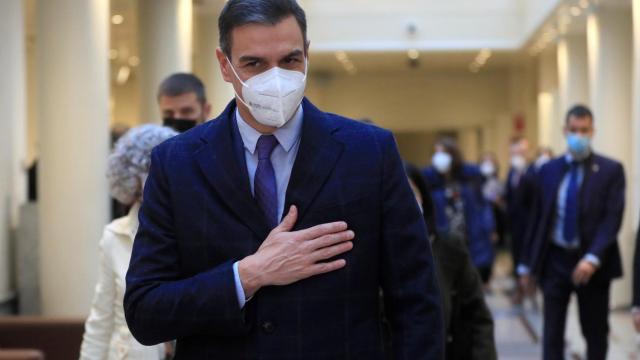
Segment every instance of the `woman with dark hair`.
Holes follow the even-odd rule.
[[[488,201],[484,197],[482,191],[483,178],[478,167],[464,162],[460,151],[454,140],[447,138],[437,141],[431,167],[426,168],[423,173],[433,200],[435,211],[435,231],[448,237],[458,237],[466,241],[474,264],[480,273],[483,283],[487,286],[490,278],[494,257],[494,251],[492,241],[495,231],[495,223],[492,208]]]
[[[496,353],[492,317],[484,298],[481,281],[462,239],[451,234],[439,234],[433,231],[436,225],[434,204],[428,190],[428,186],[419,170],[411,165],[405,163],[405,169],[416,198],[423,211],[424,218],[431,235],[430,240],[442,297],[447,339],[445,354],[447,359],[493,360],[497,357]]]

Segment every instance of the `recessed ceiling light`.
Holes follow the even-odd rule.
[[[109,59],[112,60],[116,60],[118,57],[119,53],[117,49],[110,49],[109,52]]]
[[[419,58],[420,54],[418,50],[416,49],[410,49],[407,54],[409,58],[409,59],[413,60],[417,60]]]
[[[343,51],[339,51],[335,53],[336,59],[341,62],[343,62],[348,61],[348,57],[346,53]]]
[[[137,67],[140,63],[140,61],[139,57],[135,56],[131,56],[128,60],[129,65],[133,67]]]
[[[118,14],[114,15],[113,15],[111,19],[112,24],[117,25],[119,25],[123,23],[124,22],[124,18],[122,15]]]

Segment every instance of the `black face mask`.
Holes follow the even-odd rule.
[[[168,118],[164,118],[163,121],[163,125],[172,128],[178,132],[181,133],[185,132],[189,130],[197,125],[197,120],[188,119]]]

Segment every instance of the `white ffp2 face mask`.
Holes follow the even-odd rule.
[[[248,107],[251,113],[260,124],[267,126],[279,128],[285,125],[294,115],[303,99],[306,83],[308,63],[305,58],[305,73],[275,67],[252,77],[245,82],[241,80],[231,62],[227,57],[227,59],[236,78],[242,83],[242,98],[236,92],[236,97],[244,104]]]
[[[448,173],[451,168],[452,162],[452,156],[448,153],[441,151],[437,151],[432,158],[432,165],[439,173],[444,174]]]

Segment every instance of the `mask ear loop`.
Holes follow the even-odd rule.
[[[249,86],[240,78],[235,69],[227,55],[226,57],[225,57],[235,76],[245,88]],[[236,89],[232,86],[235,96],[236,94],[236,99],[240,100],[242,103],[250,109],[253,107],[243,100],[241,96],[237,93]]]

